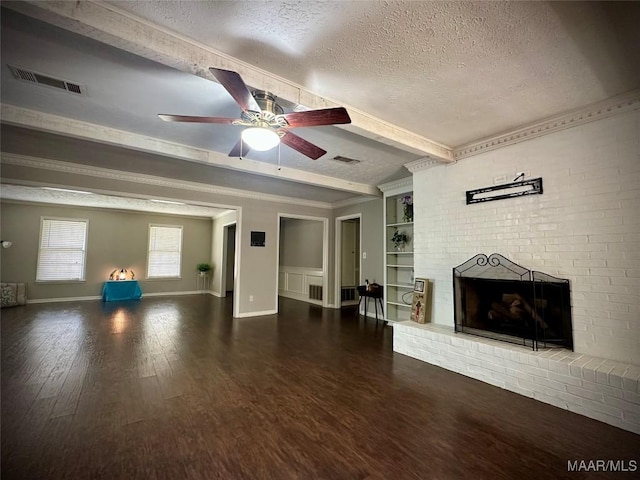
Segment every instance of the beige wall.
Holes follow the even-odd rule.
[[[314,220],[291,218],[281,218],[280,241],[280,253],[279,260],[280,266],[317,268],[321,270],[323,258],[323,222]]]
[[[234,313],[240,317],[275,312],[277,307],[277,292],[276,283],[278,247],[277,243],[278,215],[301,215],[333,219],[333,210],[328,208],[272,201],[266,201],[258,194],[253,197],[238,197],[216,192],[208,192],[177,187],[158,186],[151,183],[132,182],[124,178],[109,178],[80,175],[70,171],[55,171],[8,164],[2,164],[2,176],[17,184],[51,184],[79,189],[91,189],[107,193],[111,192],[143,198],[161,197],[185,202],[238,210],[237,237],[236,249],[239,262],[237,274],[239,279],[233,296],[238,299],[238,307]],[[333,304],[334,258],[333,254],[334,226],[331,220],[328,225],[330,242],[328,263],[329,285],[328,303]],[[250,247],[250,234],[251,230],[266,231],[266,247]],[[210,253],[214,271],[211,290],[216,291],[215,272],[220,270],[219,259],[215,258],[214,253],[219,241],[214,233]],[[378,211],[377,235],[381,235],[382,209],[380,200]],[[372,229],[373,217],[369,217],[363,235],[368,235],[368,229]],[[371,246],[371,264],[375,255],[382,256],[381,243],[376,253]],[[382,271],[380,266],[380,274],[369,274],[382,283]],[[200,254],[194,265],[201,262],[203,258]],[[194,273],[192,290],[196,290]],[[209,225],[209,237],[214,228]],[[382,266],[382,257],[376,261]],[[359,210],[361,205],[355,205]]]
[[[100,295],[103,283],[114,269],[123,267],[134,271],[144,293],[196,291],[196,263],[210,262],[212,219],[207,219],[88,208],[2,202],[1,206],[2,214],[1,220],[2,236],[12,241],[14,245],[9,249],[2,249],[1,277],[3,282],[27,282],[29,299],[45,299],[95,296]],[[35,282],[41,216],[84,219],[89,219],[86,270],[85,281],[68,283],[39,283]],[[151,223],[183,226],[182,278],[174,280],[146,280],[148,230]]]

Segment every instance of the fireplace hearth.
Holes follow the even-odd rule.
[[[567,348],[573,350],[572,329],[569,280],[557,278],[541,272],[530,270],[512,262],[501,255],[494,253],[488,257],[483,254],[479,254],[453,269],[455,331],[476,335],[528,346],[535,350],[541,345],[546,347],[555,346]]]

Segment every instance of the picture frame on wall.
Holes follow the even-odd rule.
[[[266,235],[264,231],[251,231],[251,246],[254,247],[265,247],[265,243]]]

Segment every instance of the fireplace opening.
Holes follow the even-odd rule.
[[[573,350],[569,281],[527,269],[510,261],[501,255],[493,254],[488,257],[480,253],[453,270],[454,295],[455,331],[478,335],[504,341],[526,345],[537,351],[540,342],[544,346],[559,346]]]

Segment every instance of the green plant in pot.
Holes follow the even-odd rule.
[[[409,239],[408,235],[406,233],[396,230],[391,238],[391,240],[395,247],[397,251],[404,251],[405,245],[408,243]]]
[[[197,266],[197,270],[199,271],[201,276],[203,276],[212,269],[211,265],[207,263],[199,263]]]

